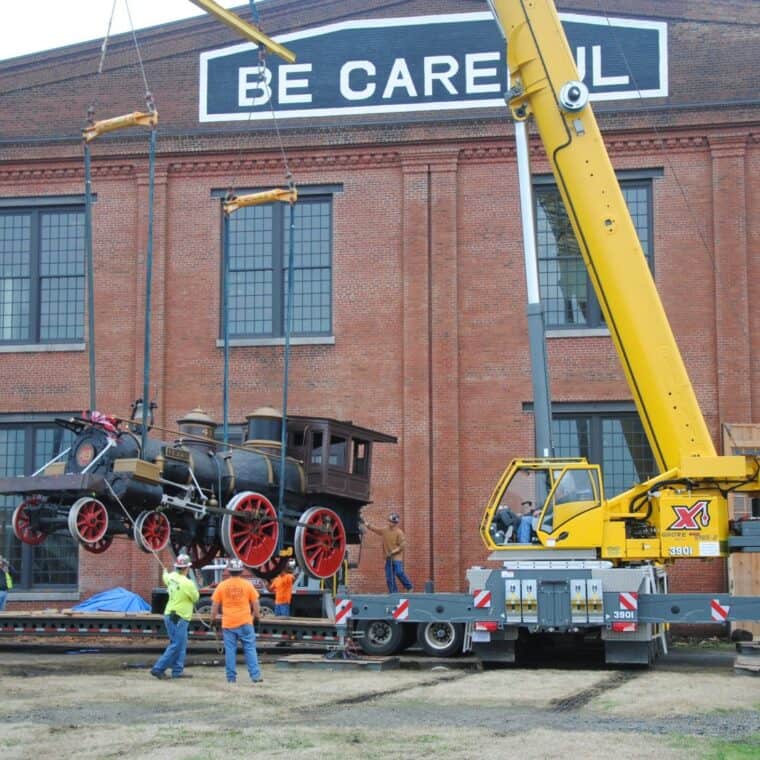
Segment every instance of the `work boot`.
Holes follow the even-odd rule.
[[[165,673],[161,671],[157,671],[151,669],[150,674],[154,677],[160,680],[165,679],[166,677]]]
[[[194,677],[192,676],[194,675],[184,672],[181,673],[176,675],[172,675],[172,679],[180,679],[178,678],[186,679]]]

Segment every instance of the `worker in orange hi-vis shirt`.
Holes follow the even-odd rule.
[[[285,570],[271,581],[269,585],[269,590],[275,594],[275,616],[290,616],[290,607],[292,598],[296,567],[295,562],[290,560]]]
[[[242,577],[243,563],[238,559],[231,559],[228,565],[230,576],[219,584],[212,595],[212,609],[211,614],[212,622],[217,622],[220,606],[222,613],[222,627],[225,652],[225,662],[227,682],[233,685],[236,681],[236,666],[237,642],[240,640],[250,678],[253,683],[259,683],[263,681],[258,661],[255,645],[255,631],[252,623],[260,616],[259,601],[259,594],[250,581]]]

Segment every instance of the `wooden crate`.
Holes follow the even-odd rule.
[[[742,596],[760,596],[760,553],[733,553],[728,560],[729,594]],[[760,454],[760,424],[723,424],[723,450],[726,455]],[[751,503],[749,498],[740,494],[730,494],[729,499],[729,512],[732,519],[751,516]],[[732,632],[738,628],[752,632],[754,640],[760,640],[760,622],[738,621],[731,624]]]

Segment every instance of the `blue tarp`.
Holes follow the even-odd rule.
[[[92,596],[71,609],[75,611],[86,611],[149,612],[152,607],[138,595],[121,587],[117,587]]]

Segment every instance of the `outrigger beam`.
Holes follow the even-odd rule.
[[[82,130],[85,142],[89,142],[102,134],[124,128],[135,126],[145,126],[154,127],[158,122],[158,112],[154,110],[146,113],[142,112],[136,112],[96,122]]]
[[[279,201],[293,203],[297,200],[297,191],[294,187],[290,189],[276,188],[275,189],[239,196],[232,196],[223,203],[223,210],[228,215],[241,208],[248,206],[258,205],[275,201]]]
[[[268,51],[277,55],[289,63],[295,62],[296,57],[293,52],[280,45],[251,24],[245,21],[235,14],[221,7],[213,0],[189,0],[194,4],[213,16],[236,31],[244,37],[256,43],[263,45]]]

